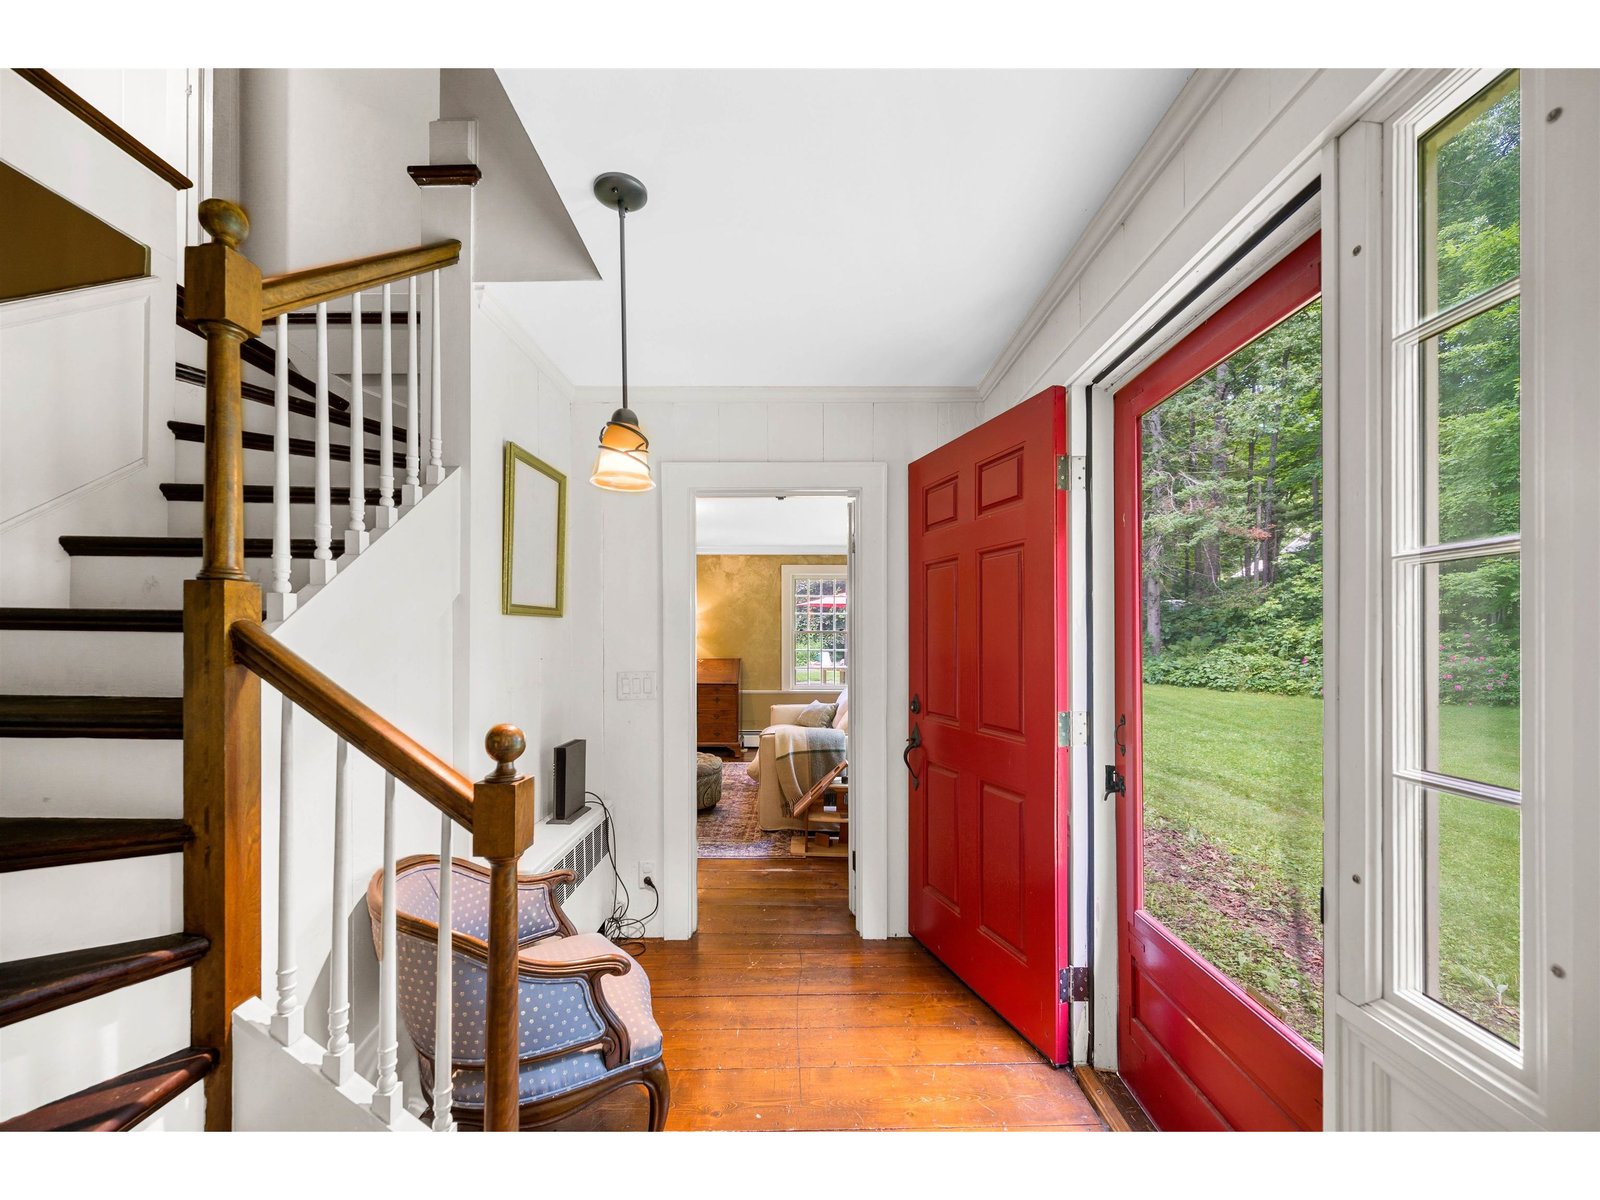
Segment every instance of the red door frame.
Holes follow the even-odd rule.
[[[919,734],[919,751],[908,748],[907,765],[920,773],[920,788],[908,778],[909,930],[1055,1064],[1070,1057],[1069,1005],[1060,999],[1059,972],[1069,963],[1068,749],[1057,745],[1056,723],[1069,695],[1067,601],[1066,492],[1057,486],[1057,459],[1066,449],[1066,389],[1052,386],[916,461],[908,468],[909,695],[920,699],[905,729]],[[956,569],[969,573],[960,591],[958,634],[937,647],[927,628],[927,566],[943,567],[994,548],[998,543],[1027,544],[1017,662],[1053,670],[1049,686],[1029,669],[1016,683],[1021,727],[998,731],[984,725],[980,689],[990,686],[977,634],[984,625],[975,557]],[[1011,943],[983,920],[987,902],[985,794],[989,787],[1022,790],[1024,803],[1015,843],[1021,879],[1002,880],[1003,909],[1015,900],[1023,937]],[[964,881],[953,897],[930,885],[929,846],[933,771],[949,783],[961,834],[942,843]],[[936,650],[947,654],[948,679],[960,701],[950,712],[936,712],[928,659]],[[1042,570],[1031,562],[1047,521],[1052,531]],[[949,508],[929,523],[930,496]],[[1001,493],[996,501],[983,499],[992,485]],[[929,538],[937,538],[938,551],[925,548]],[[1049,913],[1048,937],[1039,918]],[[1049,764],[1036,757],[1048,746]]]
[[[1118,818],[1119,1000],[1119,1071],[1160,1127],[1172,1129],[1320,1130],[1322,1126],[1322,1058],[1318,1052],[1142,909],[1142,739],[1141,468],[1140,417],[1238,349],[1314,300],[1321,292],[1320,234],[1301,244],[1115,394],[1116,538],[1116,675],[1119,730],[1118,766],[1127,782]]]

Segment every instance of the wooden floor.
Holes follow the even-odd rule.
[[[648,941],[641,962],[651,978],[656,1016],[663,1027],[672,1094],[670,1130],[1016,1129],[1098,1131],[1104,1128],[1070,1070],[1055,1070],[928,952],[909,939],[865,942],[855,934],[846,901],[845,864],[839,860],[708,860],[699,862],[699,933],[687,942]],[[573,1118],[568,1128],[635,1129],[643,1127],[644,1104],[632,1089]]]

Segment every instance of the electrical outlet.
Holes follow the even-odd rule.
[[[653,880],[657,873],[656,866],[653,862],[641,861],[639,864],[639,883],[641,887],[645,886],[645,881],[647,877]]]

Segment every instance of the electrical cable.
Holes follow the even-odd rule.
[[[630,917],[631,895],[620,874],[614,821],[607,804],[599,794],[586,789],[585,795],[593,798],[602,808],[606,830],[607,850],[613,865],[614,884],[612,910],[599,928],[601,933],[637,958],[642,957],[645,952],[646,923],[659,911],[660,901],[659,891],[652,881],[647,884],[654,895],[655,902],[650,911],[640,918]]]

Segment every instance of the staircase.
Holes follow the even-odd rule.
[[[159,485],[168,513],[168,536],[62,535],[59,544],[71,560],[70,608],[0,608],[0,719],[7,811],[36,814],[0,818],[0,872],[41,872],[157,856],[165,861],[134,872],[80,871],[72,879],[88,883],[72,927],[92,928],[100,908],[114,907],[118,879],[169,894],[185,892],[184,856],[195,852],[195,832],[181,816],[184,809],[184,581],[195,577],[202,560],[206,371],[205,336],[184,318],[181,286],[177,298],[177,414],[167,426],[176,445],[174,478]],[[318,497],[342,517],[350,510],[351,486],[332,487],[329,464],[349,464],[355,453],[371,468],[389,467],[389,503],[400,504],[392,463],[406,455],[407,427],[388,428],[391,454],[379,453],[387,421],[363,417],[355,434],[348,384],[323,384],[327,436],[318,444],[318,381],[288,361],[288,348],[253,337],[242,344],[244,557],[247,572],[270,589],[275,569],[292,595],[307,588],[319,548],[332,564],[340,545],[315,529]],[[171,931],[0,963],[0,1027],[28,1022],[59,1009],[116,993],[116,1020],[164,1029],[172,1052],[2,1123],[1,1130],[129,1130],[214,1072],[223,1055],[221,1046],[191,1045],[190,1010],[175,1011],[149,988],[164,975],[191,976],[212,949],[210,939],[195,932]],[[63,887],[34,875],[8,892],[14,901],[58,895]],[[363,506],[375,517],[384,491],[360,485]],[[325,335],[314,350],[317,378],[328,379]],[[316,323],[316,313],[293,313],[278,331]],[[390,315],[401,336],[412,335],[407,312]],[[325,314],[327,326],[350,326],[349,312]],[[383,319],[375,312],[362,318],[363,333]],[[366,411],[379,411],[380,399],[364,397]]]

